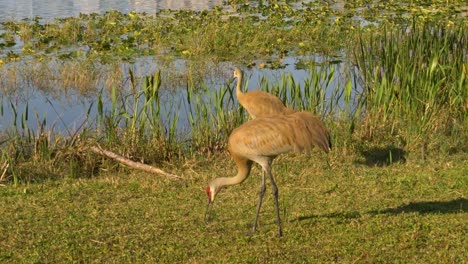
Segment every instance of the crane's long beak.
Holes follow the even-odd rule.
[[[210,219],[209,220],[211,209],[212,211],[213,203],[209,201],[208,201],[205,212],[205,214],[204,218],[205,224],[208,224],[208,222]]]

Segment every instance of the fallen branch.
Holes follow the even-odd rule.
[[[0,182],[3,182],[4,180],[5,175],[9,166],[9,162],[8,164],[6,160],[3,165],[2,164],[1,169],[3,172],[0,177]],[[6,185],[0,184],[0,186],[4,186]]]
[[[181,179],[181,177],[177,175],[170,173],[166,172],[162,170],[149,165],[137,162],[130,160],[110,151],[106,150],[103,149],[99,147],[91,146],[90,149],[91,150],[96,153],[102,155],[106,156],[115,160],[130,167],[148,172],[162,175],[171,178]]]

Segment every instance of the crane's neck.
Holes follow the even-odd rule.
[[[221,177],[214,179],[210,185],[215,186],[215,188],[219,190],[220,189],[226,186],[229,186],[239,184],[243,182],[246,179],[247,175],[242,173],[238,172],[236,176],[232,177]]]
[[[241,72],[238,76],[237,84],[236,89],[237,96],[242,95],[243,95],[243,93],[241,88],[243,79],[243,73]]]
[[[239,184],[241,183],[249,176],[251,167],[251,161],[245,160],[245,162],[243,161],[239,161],[239,163],[236,159],[236,162],[238,170],[237,174],[233,177],[220,177],[213,180],[211,185],[212,185],[218,188],[215,189],[219,189],[223,187],[228,186]]]
[[[233,158],[236,163],[238,170],[236,176],[232,177],[220,177],[213,180],[209,185],[210,191],[210,196],[211,194],[210,200],[213,201],[218,191],[222,188],[226,186],[236,185],[241,183],[249,176],[252,164],[252,161],[232,155]]]

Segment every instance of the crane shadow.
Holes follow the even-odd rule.
[[[463,212],[463,213],[467,212],[468,200],[464,198],[458,198],[458,199],[447,201],[437,201],[415,202],[411,202],[407,204],[394,208],[390,208],[382,210],[375,210],[368,213],[375,215],[380,214],[397,214],[411,212],[417,212],[421,214],[431,214],[429,213],[438,214],[447,214]]]
[[[455,200],[445,201],[435,201],[415,202],[411,202],[407,204],[401,205],[395,208],[389,208],[381,210],[375,210],[364,212],[338,212],[320,215],[315,215],[301,216],[295,219],[291,220],[291,222],[308,220],[322,218],[329,218],[352,219],[358,218],[366,214],[375,216],[376,215],[382,215],[386,214],[395,215],[403,213],[414,212],[422,214],[442,214],[465,213],[468,211],[468,200],[464,198],[453,199]]]
[[[391,146],[385,147],[374,147],[370,149],[361,151],[362,156],[364,157],[364,161],[357,161],[357,163],[369,166],[377,166],[382,167],[390,165],[397,162],[404,163],[406,162],[406,152],[402,149],[397,147]]]

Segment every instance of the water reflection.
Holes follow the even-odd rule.
[[[46,20],[50,20],[57,17],[65,17],[76,16],[82,13],[88,14],[93,13],[102,13],[109,10],[117,10],[124,13],[132,11],[151,13],[155,13],[162,9],[187,9],[199,11],[212,8],[214,6],[218,6],[223,4],[223,0],[129,0],[125,1],[119,0],[44,0],[40,1],[32,0],[2,0],[0,3],[0,21],[15,20],[39,16]]]

